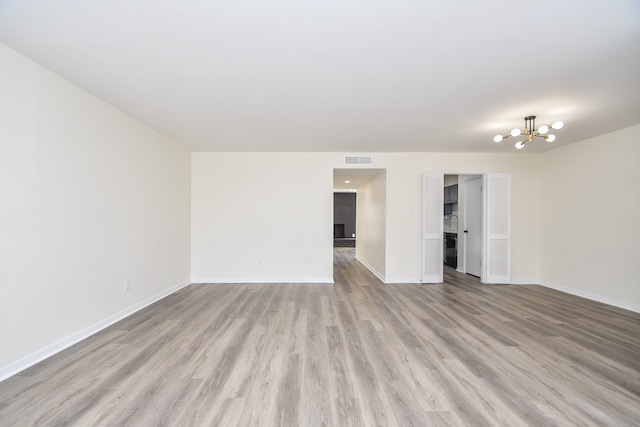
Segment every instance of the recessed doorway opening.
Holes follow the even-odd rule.
[[[343,247],[351,243],[355,248],[355,258],[375,275],[384,282],[386,266],[386,169],[353,168],[351,169],[334,169],[334,184],[333,188],[334,196],[334,247]],[[351,215],[355,215],[355,221],[351,222]],[[351,202],[355,208],[349,207]]]

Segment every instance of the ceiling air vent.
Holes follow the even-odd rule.
[[[372,163],[372,156],[345,156],[345,164],[348,165],[371,165]]]

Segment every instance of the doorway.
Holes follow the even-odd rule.
[[[336,193],[353,193],[356,202],[355,213],[355,227],[354,231],[348,231],[345,223],[345,235],[355,241],[355,258],[367,268],[382,281],[384,282],[386,267],[386,169],[352,168],[354,169],[334,169],[334,197]],[[341,232],[341,226],[334,223],[334,232]],[[334,198],[334,219],[336,217],[335,202]]]
[[[511,175],[507,173],[463,173],[467,175],[480,176],[483,191],[481,191],[482,213],[480,217],[481,229],[480,255],[481,259],[479,276],[482,283],[511,283],[511,235],[510,231],[511,191]],[[422,248],[422,261],[421,282],[426,283],[443,283],[443,259],[445,246],[443,242],[444,234],[444,216],[443,212],[444,196],[444,172],[426,172],[423,176],[423,189],[422,193],[423,209]],[[462,172],[452,172],[451,175],[462,175]],[[458,256],[466,252],[458,250]],[[461,207],[459,212],[463,212],[465,208]]]

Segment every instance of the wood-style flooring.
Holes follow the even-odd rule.
[[[0,383],[0,425],[5,426],[418,426],[627,426],[640,425],[640,315],[538,286],[481,285],[476,279],[448,269],[444,285],[382,284],[354,258],[353,248],[336,248],[335,285],[311,284],[243,284],[191,285],[78,344]]]

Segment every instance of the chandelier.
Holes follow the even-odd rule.
[[[537,137],[541,138],[549,142],[553,142],[556,137],[552,134],[547,135],[550,129],[561,129],[564,125],[562,121],[557,121],[548,126],[542,126],[536,130],[535,123],[536,116],[528,116],[524,118],[525,122],[525,126],[523,130],[516,128],[512,130],[510,134],[506,135],[497,135],[493,138],[495,142],[501,142],[502,140],[511,136],[515,137],[524,136],[527,138],[514,144],[516,149],[522,149],[527,142],[532,142]]]

